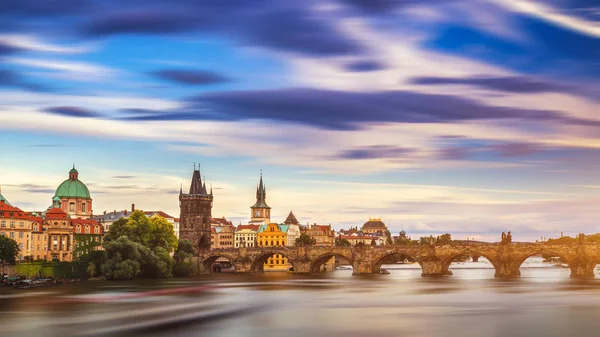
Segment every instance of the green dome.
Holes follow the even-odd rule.
[[[88,189],[86,185],[77,179],[70,179],[63,181],[59,186],[56,191],[55,196],[62,198],[90,198],[90,194]]]
[[[78,173],[78,172],[74,167],[68,172],[71,173]]]

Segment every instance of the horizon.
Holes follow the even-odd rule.
[[[63,6],[53,2],[23,0],[0,10],[4,25],[0,25],[0,139],[4,155],[0,157],[2,195],[24,211],[45,210],[74,162],[94,201],[94,213],[135,208],[162,211],[179,218],[178,189],[189,186],[193,163],[201,163],[201,171],[215,193],[213,217],[224,217],[236,224],[248,222],[261,169],[274,219],[283,220],[291,210],[301,223],[332,224],[336,230],[361,225],[370,218],[381,218],[393,234],[403,229],[412,237],[451,233],[454,239],[498,241],[502,232],[512,231],[515,242],[599,232],[600,204],[600,87],[598,5],[591,1],[484,0],[470,1],[263,1],[257,5],[237,0],[223,0],[218,3],[185,1],[175,6],[163,0],[135,1],[66,1]]]

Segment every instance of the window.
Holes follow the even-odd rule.
[[[39,229],[39,228],[38,224],[36,224],[33,226],[34,230],[34,231],[38,231]]]
[[[94,228],[94,232],[95,234],[99,234],[99,226],[95,226]]]
[[[24,223],[22,220],[20,223],[19,221],[19,226],[20,228],[24,228]]]
[[[23,232],[19,232],[19,237],[21,240],[24,236],[24,233]]]
[[[86,204],[84,203],[82,203],[81,207],[81,211],[84,212],[86,212]]]
[[[15,221],[11,221],[10,224],[10,226],[11,228],[15,228]]]
[[[19,248],[21,251],[25,248],[24,247],[23,243],[21,243],[19,244]]]
[[[69,212],[74,212],[75,210],[75,203],[73,202],[72,201],[69,205]]]
[[[0,226],[1,228],[5,228],[6,226],[6,221],[0,221]]]
[[[14,232],[10,232],[9,235],[10,238],[13,239],[14,239]]]

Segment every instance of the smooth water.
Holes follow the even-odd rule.
[[[121,321],[127,321],[129,313],[139,310],[156,313],[152,320],[191,314],[218,307],[250,306],[249,311],[228,317],[215,318],[200,322],[196,321],[120,335],[127,336],[311,336],[460,336],[464,337],[477,336],[510,337],[527,336],[600,336],[600,277],[590,281],[577,281],[569,279],[570,271],[532,256],[521,268],[522,278],[514,280],[494,280],[494,270],[488,261],[455,263],[451,266],[453,276],[441,278],[422,278],[417,264],[383,265],[391,274],[353,278],[351,270],[341,270],[314,276],[302,276],[283,273],[247,274],[213,274],[190,279],[126,282],[95,281],[26,290],[0,289],[0,329],[8,336],[60,336],[81,335],[110,324],[103,321],[106,317],[123,316]],[[125,292],[200,286],[205,285],[216,287],[207,293],[141,297],[132,299],[94,303],[76,303],[62,302],[82,295],[91,298],[118,297]],[[175,308],[165,313],[161,310],[171,306]],[[196,304],[210,306],[195,308]]]

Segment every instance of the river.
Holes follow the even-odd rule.
[[[247,274],[215,274],[189,279],[125,282],[94,281],[43,288],[19,290],[0,288],[0,329],[8,336],[75,336],[98,335],[147,336],[201,336],[205,337],[260,336],[284,337],[289,336],[417,336],[421,337],[456,336],[531,337],[600,336],[600,272],[596,270],[597,280],[577,281],[569,279],[570,270],[542,262],[541,258],[532,257],[522,265],[520,280],[494,280],[494,271],[488,261],[455,263],[451,267],[454,276],[439,278],[422,278],[417,264],[383,265],[391,274],[353,278],[351,270],[338,270],[320,275],[302,276],[283,273]],[[142,324],[209,311],[221,307],[224,313],[231,309],[241,309],[231,315],[180,322],[120,333],[122,324]],[[163,289],[173,290],[183,287],[191,292],[162,294]],[[149,291],[151,295],[120,299],[123,294],[138,294]],[[140,311],[146,315],[144,322],[130,315]]]

